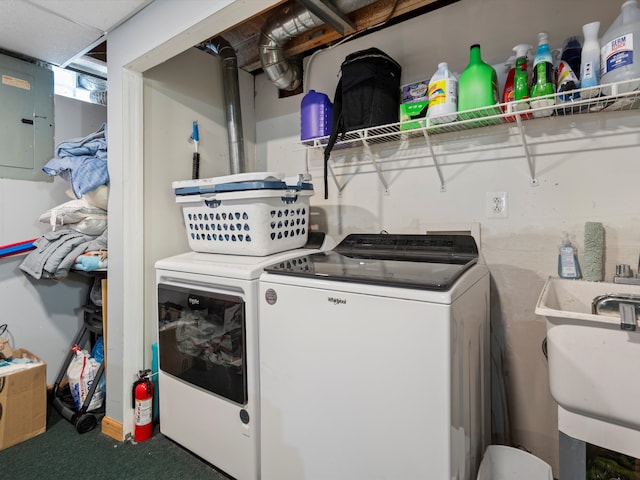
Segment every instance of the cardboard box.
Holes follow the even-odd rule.
[[[409,120],[422,118],[426,117],[428,105],[428,87],[429,79],[414,83],[402,86],[400,110],[400,121],[405,123],[401,123],[400,130],[407,130],[421,127],[420,122],[409,122]]]
[[[14,349],[13,358],[33,358],[35,363],[23,369],[10,371],[3,375],[4,367],[0,368],[0,451],[36,436],[46,431],[47,394],[46,385],[46,364],[35,355],[24,349]]]

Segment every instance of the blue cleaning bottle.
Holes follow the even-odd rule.
[[[581,272],[576,251],[576,250],[571,243],[567,234],[565,233],[562,240],[562,244],[559,251],[558,262],[558,274],[560,278],[573,279],[581,279]]]

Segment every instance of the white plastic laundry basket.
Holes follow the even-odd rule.
[[[476,480],[553,480],[552,469],[548,464],[537,457],[519,449],[500,445],[490,445],[487,449],[482,460]]]
[[[269,176],[268,180],[251,178],[245,174],[238,176],[242,181],[229,181],[233,176],[186,182],[174,182],[177,203],[181,205],[190,249],[198,252],[258,256],[263,256],[300,247],[306,243],[308,237],[309,201],[314,192],[311,184],[300,181],[294,185],[288,185],[284,180]]]

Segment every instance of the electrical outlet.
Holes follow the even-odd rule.
[[[508,218],[507,200],[507,192],[488,192],[486,195],[487,217],[490,218]]]

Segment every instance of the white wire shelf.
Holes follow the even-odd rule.
[[[524,155],[528,163],[531,183],[534,187],[538,183],[535,173],[535,166],[530,154],[524,129],[527,122],[537,121],[550,116],[563,117],[599,114],[605,112],[633,110],[640,110],[640,79],[633,79],[624,81],[601,85],[590,89],[578,89],[568,92],[563,92],[535,99],[528,99],[505,104],[501,104],[437,116],[423,118],[351,131],[337,138],[332,154],[339,155],[350,148],[360,150],[372,162],[387,193],[388,186],[378,163],[376,151],[396,142],[423,140],[429,150],[441,184],[441,191],[445,191],[446,187],[438,159],[431,144],[432,138],[445,133],[472,131],[476,134],[480,134],[483,127],[506,125],[517,128]],[[313,150],[324,150],[329,140],[329,135],[301,141],[303,148]],[[330,173],[340,191],[345,187],[339,184],[330,163]],[[442,119],[450,119],[454,116],[454,121],[442,123]]]

